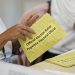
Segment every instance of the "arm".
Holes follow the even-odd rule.
[[[0,35],[0,49],[2,49],[5,44],[8,40],[8,36],[3,33],[1,34]]]
[[[31,38],[31,33],[35,34],[33,33],[35,33],[33,29],[27,26],[27,25],[19,24],[17,24],[12,27],[6,30],[4,33],[0,34],[0,49],[2,49],[5,44],[9,41],[12,41],[12,44],[14,48],[12,49],[15,50],[13,49],[17,50],[20,46],[17,40],[17,38],[25,39],[23,38],[26,36],[30,38]],[[36,20],[35,19],[38,17],[36,16],[37,17],[32,17],[34,18],[30,17],[29,20],[30,21],[26,21],[26,24],[29,22],[30,24],[34,23],[32,22]]]
[[[6,41],[12,41],[15,40],[13,41],[17,40],[17,38],[25,39],[23,38],[26,36],[30,38],[31,38],[31,33],[35,34],[33,33],[35,33],[31,28],[24,25],[20,25],[18,24],[10,28],[6,31],[4,33],[0,34],[0,49],[4,47],[2,46],[6,45],[4,44],[8,42]]]

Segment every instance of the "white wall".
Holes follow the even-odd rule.
[[[31,8],[36,6],[37,5],[41,4],[47,1],[50,1],[48,0],[24,0],[24,10],[27,10]]]
[[[48,0],[0,0],[0,16],[3,20],[5,23],[7,27],[9,27],[15,24],[19,19],[23,13],[25,11],[37,5],[41,4],[46,1]]]
[[[0,0],[0,16],[3,20],[5,22],[6,26],[10,26],[16,23],[20,17],[23,11],[23,4],[22,0]]]

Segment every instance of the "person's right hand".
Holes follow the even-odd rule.
[[[8,29],[8,30],[3,33],[3,35],[7,38],[8,42],[10,40],[16,40],[18,38],[24,39],[25,37],[26,36],[30,38],[31,38],[31,33],[35,34],[33,33],[35,33],[34,30],[27,26],[23,25],[18,25],[18,24],[14,26]]]

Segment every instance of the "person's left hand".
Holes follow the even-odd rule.
[[[36,20],[40,17],[38,15],[34,15],[27,13],[28,14],[24,14],[20,20],[19,24],[25,25],[29,27],[32,26],[33,23],[37,21]]]
[[[28,27],[32,26],[33,23],[37,21],[36,20],[40,17],[37,15],[30,15],[25,21],[24,19],[24,23],[23,21],[24,25],[30,26]]]
[[[33,8],[28,11],[25,12],[20,20],[19,24],[20,22],[21,24],[30,26],[38,19],[43,15],[46,13],[47,13],[48,9],[48,3],[44,3],[42,4],[37,6]]]

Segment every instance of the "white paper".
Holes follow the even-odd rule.
[[[19,65],[12,64],[1,62],[0,63],[0,75],[50,75],[50,73],[40,72],[42,71],[37,71],[31,68],[23,66],[19,66]]]
[[[0,63],[0,75],[75,75],[75,74],[68,73],[56,71],[52,70],[54,71],[48,70],[47,69],[44,71],[38,71],[32,68],[27,67],[18,65],[12,64],[1,62]]]

